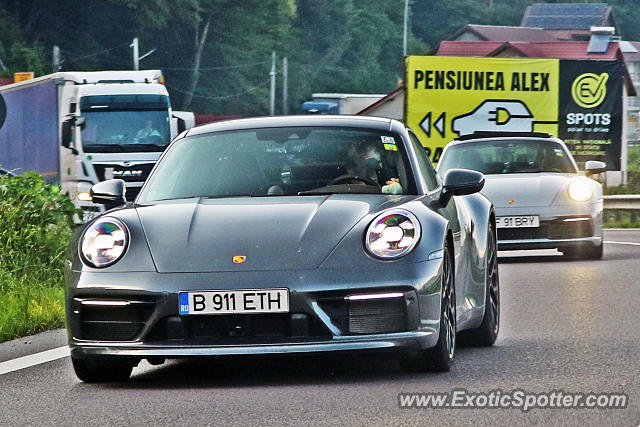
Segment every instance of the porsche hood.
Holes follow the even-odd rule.
[[[357,195],[334,195],[326,196],[206,199],[190,199],[136,207],[156,268],[160,273],[280,270],[293,269],[310,269],[318,267],[349,231],[367,214],[396,206],[411,199],[407,197],[390,198],[385,196]]]
[[[569,174],[530,174],[523,174],[486,175],[486,181],[481,193],[491,201],[497,208],[518,206],[519,207],[535,207],[550,206],[560,191],[565,189],[570,178],[574,176]],[[509,201],[513,201],[510,205]]]

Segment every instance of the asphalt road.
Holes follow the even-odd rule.
[[[120,384],[90,385],[79,382],[74,375],[68,357],[0,375],[0,425],[225,425],[229,424],[262,425],[302,424],[345,425],[523,425],[534,424],[639,426],[640,419],[640,231],[606,231],[606,243],[604,259],[596,262],[568,261],[552,251],[535,252],[533,257],[511,252],[500,258],[502,317],[500,337],[493,348],[459,348],[453,371],[443,374],[409,374],[401,371],[393,359],[369,356],[336,356],[274,357],[173,361],[156,368],[142,362],[129,382]],[[629,406],[625,409],[533,409],[525,413],[519,409],[398,409],[398,392],[449,392],[455,388],[464,388],[474,392],[522,389],[528,392],[612,392],[629,394]],[[0,344],[0,362],[63,345],[65,338],[63,330]]]

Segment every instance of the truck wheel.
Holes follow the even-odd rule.
[[[79,359],[72,357],[72,364],[77,377],[82,381],[88,383],[111,382],[126,381],[130,376],[133,368],[136,363],[129,360],[115,360],[107,358],[83,359]]]

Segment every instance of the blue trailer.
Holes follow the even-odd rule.
[[[58,88],[54,81],[49,80],[37,85],[23,87],[0,92],[0,168],[19,174],[32,170],[37,172],[43,176],[48,183],[59,182],[60,178],[59,169],[59,142]]]

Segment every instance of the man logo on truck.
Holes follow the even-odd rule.
[[[114,170],[113,172],[113,176],[114,178],[133,177],[141,177],[142,175],[142,170]]]

